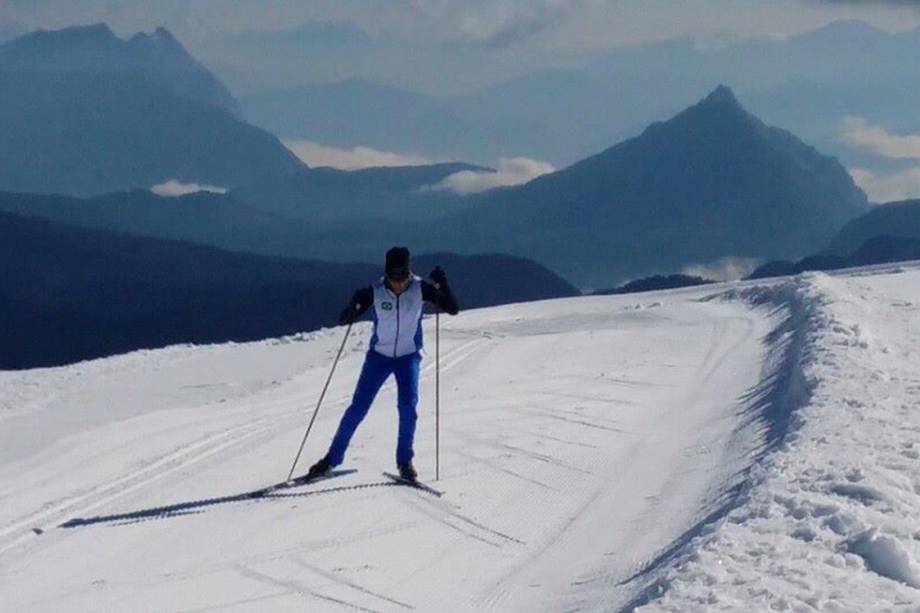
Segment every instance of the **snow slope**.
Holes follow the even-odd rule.
[[[334,329],[259,343],[167,348],[52,369],[0,374],[0,596],[8,610],[268,610],[457,611],[610,610],[726,610],[829,605],[835,585],[842,611],[877,602],[916,607],[916,567],[917,454],[906,428],[920,388],[909,372],[917,304],[908,294],[920,286],[920,270],[829,278],[819,275],[765,284],[539,302],[472,311],[441,319],[441,499],[388,482],[379,472],[392,469],[396,429],[395,391],[388,383],[359,430],[345,466],[357,473],[257,500],[245,493],[285,477],[344,329]],[[352,391],[366,346],[367,324],[356,326],[306,449],[301,471],[322,454]],[[423,479],[434,479],[434,321],[428,320],[416,462]]]
[[[798,357],[787,373],[797,381],[787,437],[753,472],[740,505],[688,547],[684,559],[662,572],[650,594],[663,590],[664,596],[640,611],[920,611],[920,350],[920,267],[909,266],[851,272],[837,277],[810,273],[775,287],[754,287],[734,294],[764,305],[793,304],[797,313]]]

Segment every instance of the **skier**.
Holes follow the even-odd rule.
[[[372,286],[357,290],[340,316],[339,325],[351,324],[373,305],[373,333],[351,404],[345,411],[327,454],[310,468],[307,479],[321,477],[343,462],[346,450],[356,429],[367,413],[379,389],[392,373],[397,381],[399,422],[396,461],[400,477],[413,481],[418,477],[412,462],[414,454],[413,445],[417,414],[419,368],[423,343],[421,322],[424,302],[430,302],[451,315],[457,314],[459,310],[456,300],[448,285],[444,271],[438,266],[429,274],[430,282],[412,274],[409,250],[405,247],[393,247],[386,253],[384,277]]]

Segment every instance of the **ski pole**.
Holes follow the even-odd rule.
[[[436,476],[435,480],[439,481],[439,442],[440,424],[439,401],[439,327],[439,310],[436,310],[436,442]]]
[[[331,369],[321,393],[315,409],[308,426],[302,442],[295,458],[288,476],[287,481],[290,481],[300,457],[310,432],[312,428],[325,395],[331,381],[332,377],[343,351],[352,326],[353,322],[349,322],[343,339]]]

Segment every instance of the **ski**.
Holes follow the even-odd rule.
[[[250,497],[257,498],[266,496],[277,491],[303,486],[335,478],[345,476],[357,472],[357,469],[348,469],[344,470],[333,470],[324,475],[310,479],[305,475],[293,478],[289,481],[280,482],[276,484],[254,491],[250,495]]]
[[[444,492],[438,490],[422,482],[416,480],[404,478],[398,475],[386,472],[382,474],[396,483],[417,489],[426,492],[439,498],[443,496]]]

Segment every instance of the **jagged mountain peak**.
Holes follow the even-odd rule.
[[[178,97],[221,108],[238,118],[242,115],[238,103],[226,87],[191,55],[179,41],[166,28],[158,27],[151,33],[139,33],[126,40],[119,38],[104,22],[87,26],[78,26],[52,31],[36,31],[0,46],[0,64],[4,71],[28,75],[36,72],[74,75],[101,74],[116,74],[120,77],[134,78],[160,86]]]
[[[723,84],[721,84],[703,99],[699,105],[710,106],[743,108],[731,88]]]
[[[42,38],[48,40],[71,40],[76,39],[89,40],[93,39],[98,40],[110,40],[118,38],[106,23],[101,22],[95,24],[72,26],[57,30],[45,30],[41,29],[26,35],[20,38],[26,39],[29,38]]]
[[[159,48],[179,51],[187,55],[187,51],[184,47],[169,30],[159,25],[152,33],[139,32],[130,39],[129,43],[142,44]]]

